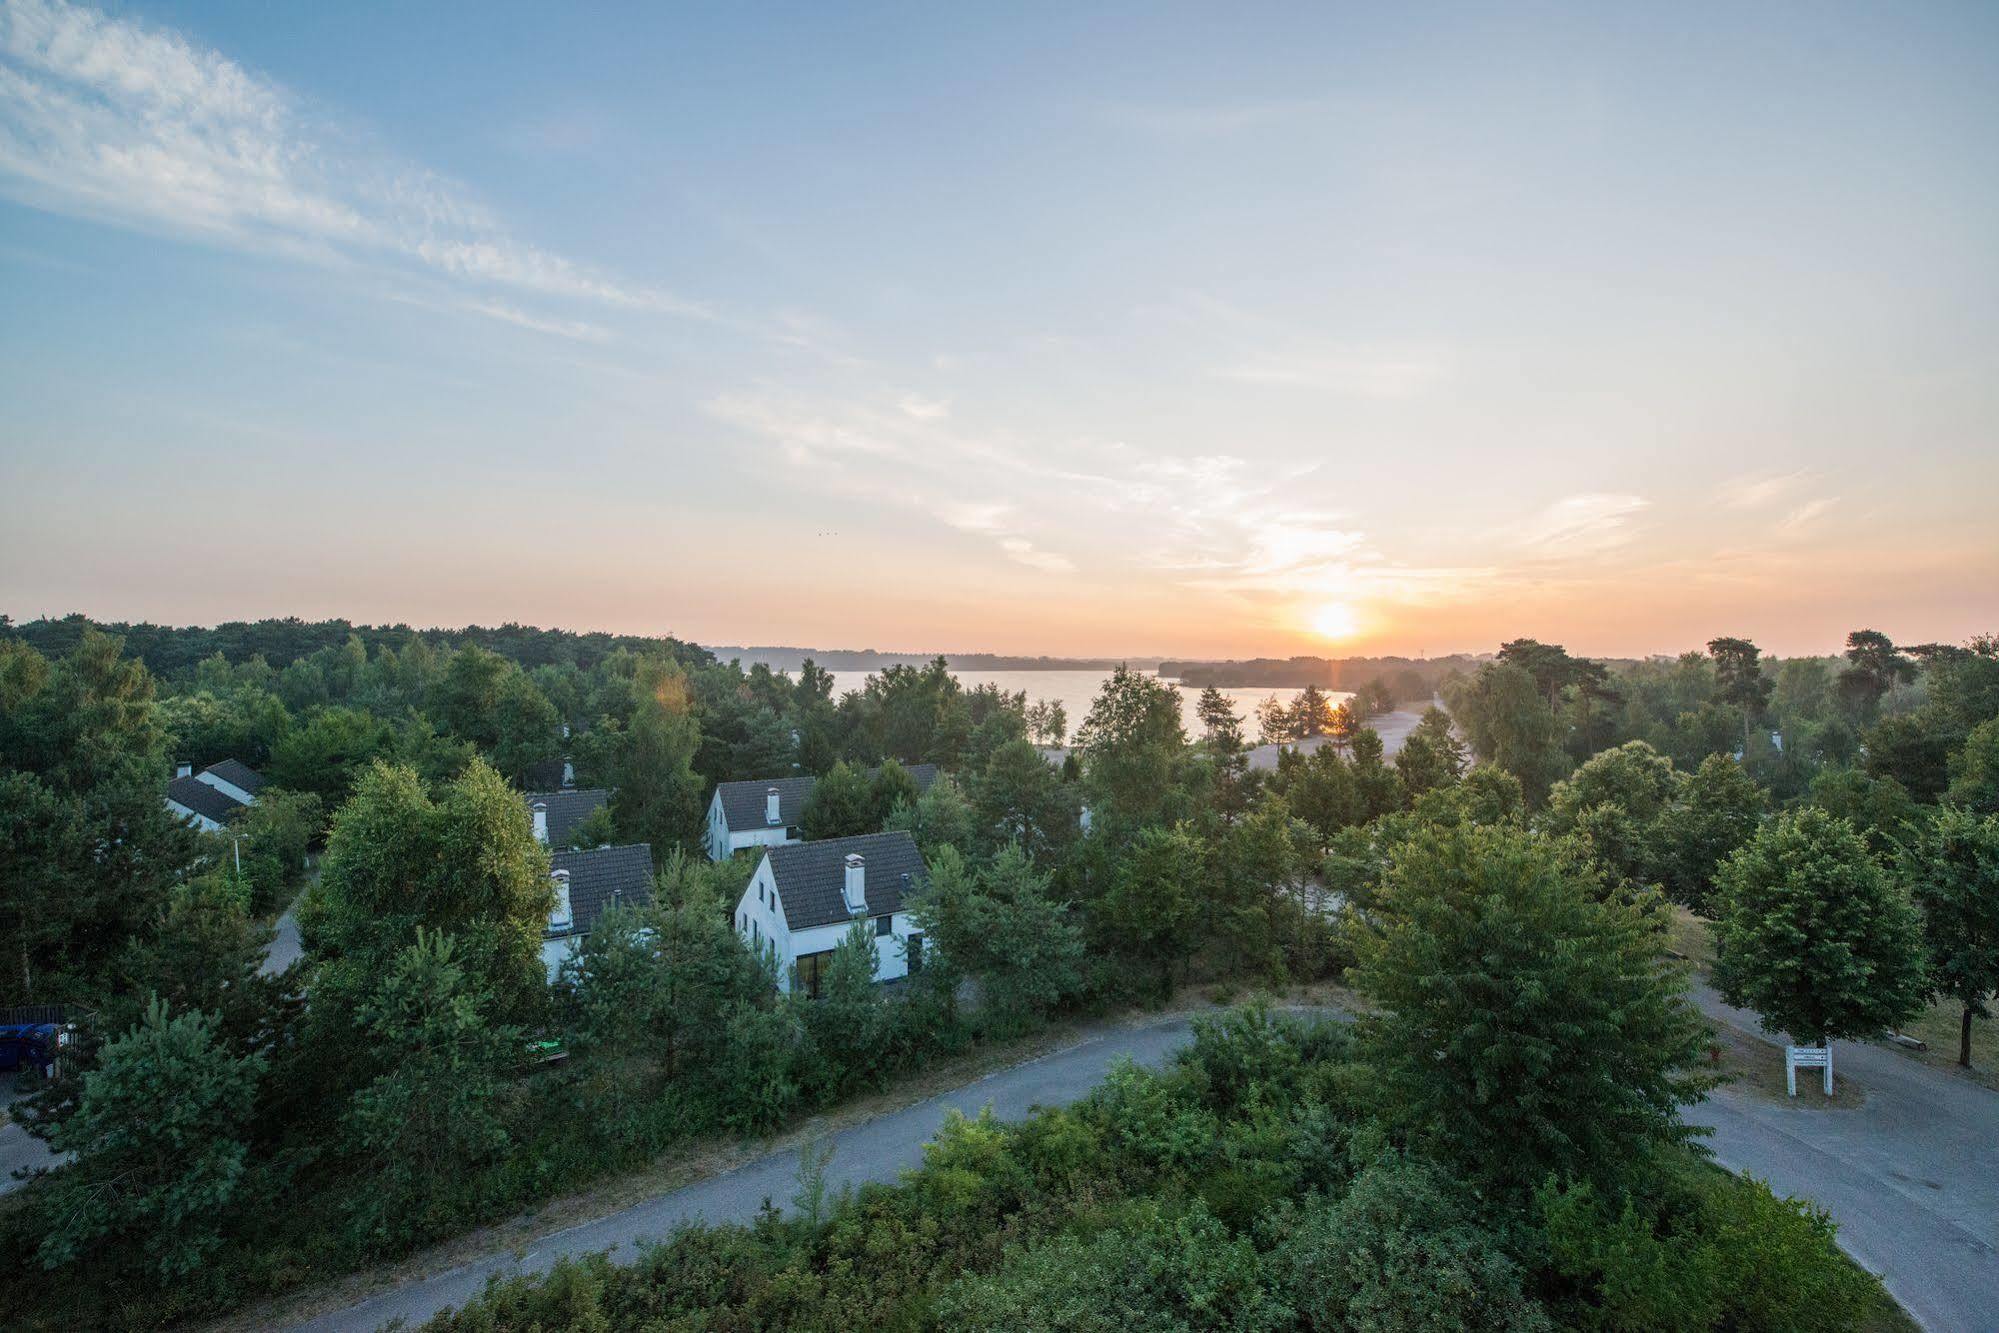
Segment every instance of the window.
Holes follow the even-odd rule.
[[[747,929],[747,922],[746,915],[739,913],[738,917],[737,926],[739,932],[743,931]]]
[[[795,988],[815,999],[819,997],[824,976],[830,969],[833,951],[829,950],[800,956],[795,963]]]
[[[875,934],[878,938],[890,936],[892,928],[892,916],[884,915],[875,919]]]
[[[921,971],[923,963],[923,954],[924,936],[920,933],[912,933],[906,939],[906,948],[908,972],[914,974]]]

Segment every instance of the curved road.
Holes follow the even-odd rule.
[[[1765,1179],[1780,1193],[1814,1199],[1839,1221],[1841,1243],[1861,1264],[1882,1275],[1890,1292],[1926,1329],[1999,1329],[1999,1095],[1879,1047],[1843,1043],[1835,1052],[1837,1071],[1866,1085],[1866,1102],[1856,1110],[1800,1110],[1726,1092],[1688,1111],[1688,1120],[1714,1129],[1712,1145],[1721,1164]],[[747,1221],[767,1199],[784,1207],[796,1191],[797,1151],[787,1150],[606,1217],[543,1237],[525,1254],[502,1253],[413,1282],[295,1327],[308,1330],[369,1331],[396,1317],[414,1324],[478,1294],[491,1274],[546,1271],[558,1258],[605,1250],[629,1260],[643,1240],[663,1238],[680,1222]],[[1001,1118],[1019,1118],[1033,1107],[1074,1101],[1099,1082],[1119,1056],[1157,1066],[1190,1037],[1191,1018],[1183,1017],[1141,1027],[1113,1030],[832,1136],[828,1187],[891,1180],[921,1162],[922,1146],[952,1108],[971,1116],[989,1104]],[[1755,1032],[1755,1016],[1728,1008],[1703,989],[1696,997],[1712,1017]]]

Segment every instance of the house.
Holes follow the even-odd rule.
[[[564,960],[579,951],[582,940],[590,933],[605,910],[615,904],[643,906],[651,902],[653,879],[651,845],[642,843],[580,851],[555,851],[552,855],[551,883],[554,897],[542,947],[542,956],[550,983],[556,980]]]
[[[792,844],[801,840],[798,825],[817,779],[812,775],[719,783],[711,799],[706,822],[706,845],[711,860],[723,862],[742,849]],[[919,792],[927,791],[939,775],[936,764],[905,765]]]
[[[253,769],[234,759],[224,759],[197,773],[185,762],[177,764],[175,777],[167,785],[165,800],[169,810],[201,831],[215,831],[224,827],[235,814],[254,803],[266,780]]]
[[[927,868],[910,834],[899,831],[770,846],[764,853],[734,912],[736,929],[755,950],[772,950],[778,963],[780,989],[798,987],[816,997],[834,949],[856,920],[869,920],[875,941],[879,981],[895,981],[922,967],[923,934],[913,928],[904,899],[927,875]]]
[[[571,789],[527,793],[523,798],[529,810],[535,839],[547,847],[566,847],[577,828],[608,803],[610,792],[606,788]]]

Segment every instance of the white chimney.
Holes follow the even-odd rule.
[[[575,784],[575,776],[573,764],[569,758],[563,759],[562,784],[563,788],[573,788]]]
[[[547,846],[549,841],[548,824],[548,808],[546,803],[538,801],[532,805],[532,817],[533,835],[537,842]]]
[[[781,822],[779,790],[774,785],[766,789],[766,821],[768,825],[777,825]]]
[[[846,905],[850,913],[857,915],[864,914],[866,910],[865,885],[865,866],[864,857],[857,853],[850,853],[845,858],[844,881],[843,889]]]
[[[566,931],[572,928],[574,923],[570,896],[569,871],[560,869],[552,871],[551,878],[554,894],[554,902],[549,915],[549,930],[554,931]]]
[[[184,778],[192,775],[192,764],[188,761],[181,761],[176,763],[175,774],[175,778]]]

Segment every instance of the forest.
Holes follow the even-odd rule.
[[[1018,1123],[950,1126],[912,1179],[738,1227],[686,1232],[629,1270],[587,1263],[494,1292],[450,1327],[976,1327],[1317,1328],[1506,1327],[1852,1328],[1877,1317],[1880,1288],[1839,1256],[1823,1215],[1708,1167],[1677,1112],[1712,1086],[1707,1034],[1667,940],[1675,911],[1715,921],[1723,989],[1806,1038],[1869,1036],[1932,1004],[1985,1024],[1999,952],[1999,640],[1905,648],[1858,630],[1842,656],[1771,661],[1730,637],[1670,662],[1603,664],[1524,638],[1439,683],[1443,698],[1391,758],[1376,732],[1311,700],[1264,723],[1301,742],[1264,772],[1226,699],[1203,695],[1201,735],[1185,734],[1175,687],[1120,669],[1073,730],[1021,694],[961,688],[944,662],[886,668],[838,700],[823,669],[744,671],[681,643],[507,628],[464,635],[270,623],[122,636],[74,619],[0,628],[0,907],[10,928],[9,994],[78,1015],[78,1047],[16,1114],[75,1160],[0,1201],[0,1229],[41,1271],[35,1325],[142,1326],[219,1312],[406,1254],[704,1140],[761,1136],[952,1056],[1078,1019],[1156,1008],[1190,989],[1276,1001],[1351,986],[1352,1026],[1255,1007],[1216,1018],[1172,1069],[1122,1072],[1084,1103]],[[935,956],[907,985],[877,987],[865,931],[843,943],[818,1000],[787,993],[728,921],[751,867],[697,859],[702,804],[715,781],[816,772],[812,833],[906,828],[931,868],[915,907]],[[536,953],[548,913],[548,852],[533,841],[520,793],[567,755],[580,783],[613,789],[601,838],[652,844],[658,876],[652,904],[616,909],[551,988]],[[201,836],[174,822],[159,797],[175,759],[247,761],[273,783],[239,829]],[[1839,965],[1786,955],[1799,910],[1838,901]],[[305,956],[276,976],[260,969],[273,915],[296,899]],[[946,775],[918,796],[885,761],[940,764]],[[570,1057],[552,1066],[526,1054],[554,1039]]]

